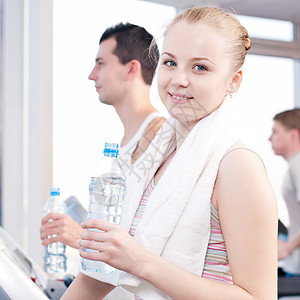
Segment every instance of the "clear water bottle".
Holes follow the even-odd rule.
[[[89,202],[88,219],[99,219],[118,224],[120,224],[121,216],[121,205],[126,191],[125,184],[125,177],[117,159],[118,153],[118,144],[112,143],[105,143],[104,154],[103,158],[98,163],[92,172],[89,187]],[[116,269],[103,262],[89,260],[81,258],[81,265],[84,270],[102,273],[113,273]],[[93,250],[85,249],[85,251],[95,251]],[[93,230],[97,231],[97,229],[87,229],[89,230]]]
[[[56,242],[49,245],[45,246],[44,265],[44,271],[51,274],[61,274],[66,272],[67,266],[67,259],[65,253],[66,246],[60,242]],[[44,209],[44,216],[51,212],[61,213],[65,213],[66,209],[65,203],[60,197],[60,192],[59,188],[52,187],[50,191],[50,197],[46,203]],[[51,220],[48,221],[51,222]]]

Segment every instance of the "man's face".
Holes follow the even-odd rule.
[[[273,150],[276,155],[280,155],[284,157],[286,157],[288,152],[287,152],[289,144],[290,144],[290,130],[284,126],[283,126],[281,122],[275,120],[274,123],[272,130],[272,133],[269,139],[272,145]]]
[[[102,42],[101,42],[95,61],[95,65],[90,75],[89,74],[89,79],[94,81],[95,83],[96,90],[99,95],[99,100],[103,103],[111,105],[117,104],[121,97],[124,92],[123,87],[124,89],[125,82],[126,66],[120,63],[119,58],[113,53],[117,44],[115,38],[110,38]]]

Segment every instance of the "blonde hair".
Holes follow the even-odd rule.
[[[169,29],[175,24],[180,21],[185,21],[191,23],[195,23],[200,21],[213,26],[220,30],[224,37],[227,41],[227,54],[229,54],[232,59],[233,63],[233,71],[238,71],[242,66],[244,62],[247,52],[251,47],[251,41],[248,35],[247,30],[243,27],[235,16],[231,13],[225,12],[224,10],[214,7],[194,7],[185,11],[177,16],[170,24],[165,31],[165,35],[167,34]]]

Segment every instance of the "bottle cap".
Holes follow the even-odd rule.
[[[60,189],[55,187],[51,187],[50,191],[50,195],[53,196],[59,196],[60,194]]]
[[[105,143],[104,154],[104,156],[115,157],[117,157],[119,153],[119,149],[118,151],[119,145],[116,143]]]

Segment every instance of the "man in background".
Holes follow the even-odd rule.
[[[300,111],[299,107],[294,109],[279,113],[273,118],[274,122],[272,134],[269,140],[271,141],[273,150],[276,155],[280,155],[288,162],[288,168],[283,181],[282,190],[282,194],[287,207],[290,223],[288,230],[288,241],[278,240],[278,259],[280,260],[285,259],[284,266],[279,274],[281,276],[289,277],[294,276],[300,276]]]
[[[153,36],[142,27],[128,23],[124,24],[120,23],[115,26],[107,28],[100,39],[98,52],[95,61],[95,65],[89,77],[89,79],[94,81],[96,90],[99,95],[100,102],[114,107],[124,127],[124,135],[121,142],[119,160],[125,174],[130,174],[132,164],[147,148],[165,120],[162,116],[153,106],[150,101],[150,89],[157,65],[159,57],[158,47],[154,41]],[[70,216],[65,214],[50,213],[42,219],[41,234],[42,245],[45,246],[55,242],[61,242],[75,249],[79,249],[78,240],[83,230],[79,224],[73,220]],[[54,235],[56,236],[48,238],[45,237]],[[48,222],[51,218],[54,222]]]

